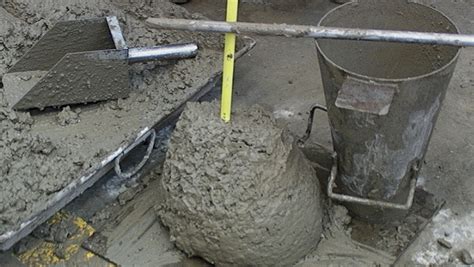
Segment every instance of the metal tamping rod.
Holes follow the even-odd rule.
[[[191,58],[196,56],[198,52],[198,45],[195,43],[187,43],[185,44],[174,44],[158,46],[153,47],[133,48],[128,48],[128,59],[129,63],[133,63],[149,61],[154,60],[174,60]]]
[[[474,35],[439,33],[404,31],[382,30],[347,28],[326,27],[298,25],[276,24],[247,23],[239,22],[227,22],[195,20],[157,18],[149,18],[146,22],[150,27],[162,29],[168,29],[224,33],[250,34],[304,38],[327,39],[362,40],[369,41],[408,43],[439,45],[462,46],[474,46]]]

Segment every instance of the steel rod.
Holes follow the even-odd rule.
[[[129,53],[128,58],[129,62],[132,63],[142,62],[154,60],[160,60],[183,59],[192,58],[196,56],[198,52],[198,45],[194,43],[189,43],[185,44],[177,44],[158,46],[154,47],[136,48],[130,48],[128,52]]]
[[[149,18],[146,22],[150,27],[162,29],[166,29],[209,32],[224,33],[251,34],[289,37],[300,38],[333,39],[356,40],[388,42],[409,43],[439,45],[462,46],[474,46],[474,35],[451,34],[445,33],[436,33],[405,31],[379,30],[348,28],[323,27],[313,26],[278,24],[247,23],[241,22],[222,22],[216,21],[194,20],[159,18]]]
[[[327,189],[327,193],[329,198],[337,200],[341,202],[345,202],[354,203],[360,204],[368,206],[373,206],[381,208],[388,208],[393,209],[406,210],[410,209],[413,204],[416,188],[416,184],[417,180],[414,176],[410,182],[410,188],[406,203],[402,204],[393,203],[379,200],[374,200],[370,199],[351,196],[342,194],[334,193],[334,189],[336,186],[335,182],[337,175],[337,161],[336,159],[337,155],[333,155],[334,161],[333,167],[332,167]]]

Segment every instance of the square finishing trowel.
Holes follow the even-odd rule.
[[[10,107],[14,109],[23,109],[54,107],[72,104],[80,104],[128,97],[130,92],[128,67],[129,63],[157,60],[180,59],[189,58],[196,56],[198,47],[195,43],[169,45],[145,48],[128,48],[116,17],[108,17],[100,19],[59,22],[38,41],[3,77],[4,93]]]

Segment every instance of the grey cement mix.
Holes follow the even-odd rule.
[[[325,225],[321,241],[316,250],[307,255],[304,259],[298,262],[295,266],[298,267],[325,266],[389,266],[395,261],[394,257],[382,251],[366,246],[351,239],[351,229],[350,224],[352,220],[348,213],[348,211],[344,206],[332,205],[328,205],[327,215],[328,220]]]
[[[0,141],[0,189],[0,234],[18,229],[19,224],[34,214],[46,208],[46,202],[66,185],[98,166],[102,160],[115,151],[122,145],[131,141],[144,129],[153,125],[168,114],[207,83],[210,77],[217,75],[220,68],[221,41],[219,36],[212,37],[202,34],[152,30],[145,26],[144,19],[151,16],[163,17],[201,18],[165,0],[154,1],[76,0],[50,1],[18,0],[7,0],[0,9],[0,77],[59,20],[87,19],[113,15],[118,17],[128,44],[133,47],[148,46],[171,43],[197,41],[202,49],[196,59],[174,62],[158,62],[134,65],[129,72],[132,93],[129,98],[81,106],[78,114],[75,106],[71,110],[51,109],[41,112],[35,110],[30,113],[14,112],[8,107],[3,95],[3,84],[0,84],[0,133],[2,137]]]
[[[5,231],[9,226],[19,223],[23,216],[41,208],[48,197],[62,189],[68,182],[80,169],[90,166],[86,159],[74,154],[69,148],[58,146],[46,138],[32,133],[30,128],[33,121],[30,115],[26,113],[15,113],[8,109],[4,101],[0,97],[0,178],[0,189],[0,231]]]
[[[321,204],[319,183],[314,170],[297,146],[287,130],[277,127],[271,114],[257,106],[235,110],[230,124],[224,123],[219,116],[219,104],[215,103],[188,103],[172,135],[164,167],[162,182],[164,201],[157,209],[162,221],[170,230],[171,238],[177,246],[191,256],[197,255],[217,265],[268,266],[288,266],[295,263],[317,247],[322,230],[323,209]]]
[[[80,115],[81,109],[77,108],[74,110],[71,109],[70,106],[65,106],[67,107],[63,108],[61,112],[57,114],[56,119],[57,123],[62,126],[68,126],[66,125],[76,124],[80,122]]]

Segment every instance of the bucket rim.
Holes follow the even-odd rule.
[[[441,67],[437,69],[427,73],[420,75],[403,78],[398,78],[394,79],[374,77],[354,72],[343,67],[336,63],[328,57],[319,44],[318,39],[315,39],[316,47],[321,56],[328,62],[344,72],[358,78],[366,80],[383,82],[394,83],[398,83],[410,81],[417,80],[432,76],[437,74],[443,71],[449,67],[457,61],[460,55],[462,47],[457,47],[457,51],[450,61]],[[410,4],[415,4],[432,10],[440,14],[451,23],[454,27],[457,33],[455,34],[461,34],[460,30],[451,18],[450,18],[443,12],[432,7],[422,4],[414,2],[406,1]],[[317,26],[321,26],[321,23],[330,15],[338,10],[350,5],[358,4],[358,0],[355,0],[338,6],[332,9],[325,14],[318,22]]]

